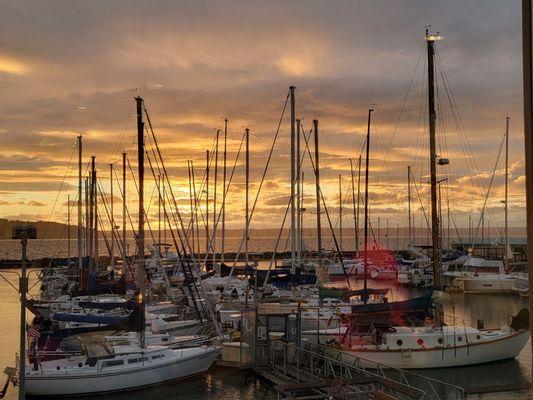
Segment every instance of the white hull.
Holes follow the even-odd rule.
[[[65,373],[61,371],[42,373],[35,371],[26,374],[26,394],[36,396],[63,396],[84,395],[118,391],[132,390],[161,383],[172,380],[182,379],[205,372],[212,364],[218,356],[218,349],[212,348],[204,348],[202,352],[194,351],[188,351],[194,349],[171,350],[177,354],[183,353],[183,357],[176,357],[163,363],[153,364],[149,362],[132,368],[127,365],[105,369],[95,370],[94,368],[86,371],[82,368],[78,371]]]
[[[529,330],[516,332],[506,337],[480,343],[442,348],[414,349],[375,350],[365,349],[353,351],[341,350],[341,355],[345,354],[345,362],[353,362],[352,355],[361,359],[362,366],[369,368],[376,368],[375,362],[392,368],[411,369],[420,369],[454,367],[465,366],[492,362],[515,358],[526,344],[529,339]]]
[[[462,279],[463,292],[467,294],[516,294],[515,283],[516,279],[507,277],[483,278],[466,278]]]
[[[516,278],[515,284],[515,288],[518,293],[521,297],[528,297],[529,295],[529,284],[527,275],[525,276],[520,276]]]

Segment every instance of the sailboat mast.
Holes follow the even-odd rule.
[[[356,246],[355,246],[357,249],[357,218],[356,205],[355,184],[355,174],[353,166],[353,161],[350,157],[350,168],[351,178],[352,198],[353,214],[354,224],[355,238]]]
[[[360,214],[360,203],[361,193],[360,195],[361,189],[361,174],[362,160],[361,153],[358,158],[358,170],[357,193],[357,206],[356,229],[356,256],[358,259],[359,255],[359,234]]]
[[[413,240],[412,233],[412,225],[411,204],[411,167],[407,166],[408,190],[408,240],[409,246],[411,246],[413,242],[411,241]]]
[[[78,188],[77,211],[77,225],[78,223],[77,232],[77,243],[78,265],[79,272],[81,275],[82,263],[83,265],[82,242],[82,236],[83,238],[82,230],[82,137],[81,135],[77,137],[78,143]]]
[[[439,230],[439,218],[437,204],[437,188],[436,165],[437,161],[436,146],[436,121],[435,98],[434,65],[434,42],[438,37],[430,34],[426,28],[426,34],[428,61],[428,103],[430,146],[430,171],[431,193],[432,232],[433,257],[434,285],[437,290],[442,290],[441,267],[441,256]]]
[[[89,264],[90,267],[90,260],[92,253],[91,244],[90,246],[91,240],[91,225],[90,212],[89,189],[89,178],[85,176],[85,222],[86,220],[85,227],[85,254],[88,258]]]
[[[217,228],[216,230],[217,224],[217,197],[218,175],[218,166],[219,146],[219,142],[220,130],[217,130],[216,133],[215,161],[214,170],[214,185],[213,208],[213,241],[212,246],[213,256],[212,260],[213,266],[215,266],[216,258],[216,244]]]
[[[210,151],[206,149],[206,200],[205,219],[206,223],[205,230],[205,252],[206,260],[209,252],[209,182],[210,168],[209,164],[210,156]]]
[[[71,265],[70,264],[71,243],[71,221],[70,223],[71,215],[70,194],[68,194],[67,197],[67,249],[67,266]]]
[[[97,270],[99,248],[98,250],[98,230],[97,217],[98,219],[97,210],[97,182],[95,160],[95,156],[91,156],[91,188],[90,192],[91,202],[91,226],[92,224],[91,244],[92,254],[91,271]]]
[[[145,223],[144,206],[144,127],[142,105],[143,107],[143,99],[140,97],[136,97],[137,120],[138,168],[138,187],[139,191],[138,210],[138,230],[137,234],[138,238],[137,242],[137,283],[139,290],[139,294],[141,306],[141,312],[144,312],[145,278],[144,256],[145,244],[144,221]],[[141,337],[141,347],[144,347],[144,333]],[[143,333],[145,327],[141,327]]]
[[[127,152],[123,151],[122,156],[122,190],[123,194],[122,201],[122,235],[123,257],[123,262],[125,266],[127,259],[127,237],[126,228],[127,224],[126,193],[127,193],[126,186],[126,153]]]
[[[223,156],[223,184],[222,215],[221,238],[221,264],[225,263],[224,262],[225,244],[225,221],[226,199],[226,191],[227,169],[227,130],[228,120],[226,117],[224,120],[224,145]]]
[[[187,160],[188,174],[188,178],[190,202],[190,221],[192,232],[192,252],[196,255],[195,232],[195,226],[194,221],[195,212],[194,208],[196,205],[196,199],[193,200],[192,176],[191,165],[191,160]]]
[[[322,267],[323,262],[322,257],[321,215],[320,196],[320,177],[319,154],[318,124],[318,119],[313,120],[314,139],[315,161],[315,166],[316,170],[315,177],[316,204],[316,213],[317,235],[317,246],[319,267]]]
[[[199,194],[196,189],[196,184],[194,164],[193,159],[190,162],[190,167],[191,171],[193,188],[194,202],[195,205],[194,210],[194,218],[196,235],[197,251],[197,255],[201,254],[200,253],[200,234],[198,214],[200,201],[199,200]],[[194,254],[194,248],[193,251]],[[193,228],[194,230],[194,225]]]
[[[158,200],[158,250],[160,257],[161,255],[161,219],[162,215],[161,210],[161,176],[159,173],[157,179]]]
[[[295,194],[295,173],[296,175],[295,166],[295,138],[296,134],[295,111],[295,87],[290,85],[290,105],[291,109],[290,122],[291,126],[290,128],[291,132],[290,145],[290,160],[291,164],[290,169],[290,195],[291,237],[291,273],[294,275],[296,271],[296,234],[295,229],[296,225]]]
[[[245,141],[246,139],[245,148],[246,157],[245,160],[245,266],[248,267],[249,257],[249,130],[247,127],[245,130]]]
[[[505,197],[504,201],[505,211],[505,229],[504,233],[505,237],[505,244],[504,255],[505,259],[504,262],[505,270],[508,271],[510,266],[508,264],[509,260],[509,256],[508,252],[509,248],[508,223],[508,190],[509,170],[508,165],[509,159],[509,129],[510,117],[506,115],[506,131],[505,136],[506,140],[505,147]]]
[[[110,167],[110,208],[111,230],[111,247],[110,251],[111,255],[110,265],[112,270],[114,270],[115,256],[114,257],[115,241],[115,233],[114,212],[114,208],[113,185],[113,165],[111,162]]]
[[[94,254],[93,249],[94,249],[93,245],[94,215],[93,198],[94,200],[93,191],[93,180],[92,176],[93,172],[93,168],[92,165],[94,161],[94,156],[91,156],[91,168],[89,178],[89,183],[88,181],[89,186],[88,201],[89,201],[88,206],[89,223],[87,241],[88,239],[88,245],[89,253],[88,251],[89,261],[89,271],[93,271],[94,261]]]
[[[342,200],[342,178],[340,173],[338,177],[339,199],[339,244],[341,256],[343,253],[343,222],[342,205],[343,207]]]
[[[296,118],[296,179],[295,183],[296,187],[296,249],[297,258],[296,269],[298,271],[301,266],[301,249],[300,245],[301,241],[301,194],[300,179],[301,172],[300,168],[301,146],[300,140],[301,132],[301,120]]]
[[[368,216],[369,180],[369,171],[370,149],[370,136],[371,118],[371,114],[374,110],[369,108],[368,113],[368,122],[367,127],[366,148],[365,173],[365,191],[364,214],[364,294],[363,296],[364,304],[367,304],[368,298],[367,287],[368,255]]]

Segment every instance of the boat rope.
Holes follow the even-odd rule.
[[[421,198],[420,193],[416,184],[414,177],[413,178],[413,185],[415,189],[424,217],[425,218],[428,229],[430,228],[429,220],[427,215]],[[410,172],[411,174],[412,177],[412,172]]]
[[[44,243],[44,239],[45,239],[48,232],[48,229],[51,224],[50,223],[54,214],[58,201],[63,189],[75,152],[77,145],[77,139],[71,152],[68,163],[62,178],[58,192],[56,196],[51,210],[48,219],[46,226],[45,224],[44,232],[42,233],[36,253],[39,254],[41,250]]]
[[[286,206],[284,215],[279,232],[279,233],[277,237],[274,249],[269,265],[266,276],[264,281],[263,286],[267,285],[272,267],[274,264],[280,241],[283,234],[285,224],[290,207],[291,202],[289,197],[289,200],[287,206]]]
[[[343,259],[343,256],[338,243],[337,238],[335,234],[330,216],[323,193],[321,188],[319,185],[318,189],[320,196],[331,232],[332,236],[339,259],[344,276],[347,283],[348,289],[351,290],[351,285],[346,270]],[[307,137],[303,135],[305,143],[305,149],[309,157],[315,177],[315,180],[319,172],[318,171],[312,157],[309,145],[309,141]]]
[[[505,134],[501,141],[500,146],[491,177],[482,208],[480,218],[477,225],[471,245],[471,249],[473,250],[481,224],[482,223],[486,207],[490,194],[499,161],[505,141]]]
[[[145,112],[152,137],[154,146],[157,152],[164,173],[163,174],[168,185],[175,212],[172,214],[177,216],[179,224],[178,226],[184,233],[184,249],[183,247],[184,258],[187,259],[187,254],[195,267],[199,277],[201,275],[200,266],[191,250],[191,247],[189,239],[185,230],[185,225],[180,211],[171,185],[169,176],[157,140],[146,106],[143,101],[143,107]],[[218,334],[221,338],[222,332],[214,313],[214,309],[202,279],[199,279],[200,286],[205,294],[205,304],[207,307],[207,313],[214,324]],[[190,264],[187,263],[189,267],[190,270]]]
[[[266,164],[263,171],[261,180],[252,206],[248,220],[248,225],[250,225],[252,220],[259,196],[271,161],[276,142],[279,136],[280,129],[287,106],[290,94],[291,93],[287,93],[285,101],[282,110],[278,123],[277,127],[269,153]],[[236,253],[231,270],[229,274],[230,279],[233,274],[236,267],[236,264],[239,258],[246,239],[244,232],[237,252]],[[229,285],[229,278],[226,283],[222,292],[223,293],[226,291]]]

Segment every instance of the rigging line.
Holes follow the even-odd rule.
[[[66,168],[56,197],[46,225],[42,236],[37,249],[37,253],[40,253],[43,244],[49,228],[50,222],[54,213],[58,200],[63,188],[71,163],[77,147],[77,139],[71,151],[70,157]]]
[[[108,222],[111,221],[110,211],[107,205],[106,198],[107,195],[103,192],[102,186],[98,181],[98,189],[104,208],[106,215],[108,219]],[[122,241],[118,233],[116,233],[112,223],[110,223],[111,228],[111,232],[113,236],[117,242],[118,247],[121,258],[123,257],[122,248]],[[104,235],[104,239],[106,239],[106,246],[108,250],[110,257],[111,255],[111,250],[109,245],[108,245],[106,237]],[[100,225],[103,228],[103,219],[101,219],[100,214],[98,214]],[[101,232],[105,235],[104,228]]]
[[[161,153],[149,114],[147,110],[146,105],[144,105],[144,111],[146,115],[148,123],[149,128],[153,139],[153,144],[156,149],[158,154],[158,158],[161,162],[161,164],[164,173],[165,179],[169,188],[174,207],[174,213],[172,213],[175,219],[177,215],[178,221],[176,221],[177,229],[181,229],[184,235],[185,243],[190,250],[189,235],[190,228],[186,230],[181,214],[177,204],[173,189],[171,185],[169,176],[167,172],[165,164],[162,157]],[[205,170],[204,175],[204,181],[200,187],[198,202],[199,206],[201,198],[201,193],[204,183],[207,179],[207,170]],[[192,251],[190,251],[192,260],[195,264],[196,261]],[[205,227],[205,219],[203,219],[203,215],[200,208],[200,214],[204,222]],[[186,248],[184,248],[184,256],[188,252]],[[214,149],[215,143],[214,141],[213,144],[212,150]],[[210,152],[213,154],[213,151]],[[190,226],[190,220],[189,223]]]
[[[164,173],[163,175],[167,182],[173,203],[179,222],[179,227],[185,232],[185,243],[187,247],[184,250],[184,257],[188,252],[189,257],[195,266],[199,276],[200,274],[200,266],[199,266],[192,250],[191,249],[191,245],[185,231],[185,226],[173,192],[169,177],[153,128],[149,115],[145,106],[144,110],[154,141]],[[205,296],[205,302],[209,316],[215,326],[218,336],[221,337],[222,333],[216,319],[211,302],[208,296]],[[200,287],[206,294],[206,290],[202,280],[200,278]],[[197,307],[194,296],[192,296],[194,301],[195,307]],[[203,320],[199,314],[200,321]],[[188,266],[190,272],[190,263]],[[195,286],[196,290],[198,291],[196,284]]]
[[[178,237],[180,241],[181,247],[177,243],[174,233],[174,229],[172,227],[172,221],[170,220],[166,211],[166,203],[164,200],[162,204],[164,214],[163,218],[168,222],[168,228],[170,231],[171,236],[175,246],[179,261],[183,263],[183,257],[181,249],[183,248],[183,241],[180,235],[180,233],[177,229]],[[154,168],[150,156],[147,151],[146,155],[148,160],[148,164],[153,175],[155,176]],[[154,191],[157,187],[157,190],[160,200],[162,196],[161,189],[161,185],[155,185]],[[165,183],[163,180],[163,188],[165,187]]]
[[[218,225],[220,221],[222,214],[223,208],[224,207],[220,207],[215,223],[213,227],[213,232],[207,243],[208,245],[208,250],[204,256],[203,264],[206,264],[210,252],[214,250],[212,244],[214,242],[214,238],[216,234]],[[228,191],[232,181],[235,170],[236,164],[240,154],[241,150],[245,137],[245,132],[242,138],[236,158],[227,184],[226,194]],[[225,204],[225,196],[222,202],[222,206]]]
[[[108,242],[107,236],[104,229],[101,229],[99,232],[102,236],[104,240],[105,245],[109,255],[111,254],[110,246]],[[99,213],[97,216],[97,219],[99,223],[103,223],[103,221]],[[99,253],[96,257],[100,257]],[[102,225],[103,227],[103,224]]]
[[[18,288],[13,284],[1,273],[0,272],[0,277],[6,281],[16,292],[19,292],[19,288]],[[30,289],[31,291],[31,288]]]
[[[366,144],[366,141],[367,139],[365,134],[359,153],[359,156],[357,157],[362,157],[363,152]],[[331,248],[330,247],[332,243],[332,238],[330,237],[329,236],[327,244],[325,243],[324,242],[324,247],[329,248]],[[360,192],[360,200],[362,200],[364,204],[364,201],[363,196]],[[335,229],[337,225],[335,223]]]
[[[267,160],[262,176],[250,214],[248,221],[248,226],[250,226],[257,202],[266,174],[268,170],[274,149],[276,143],[278,138],[280,129],[289,99],[290,93],[287,93],[280,117],[274,137]],[[240,243],[238,251],[235,256],[231,270],[229,276],[232,277],[238,259],[242,250],[245,240],[246,233],[244,233]],[[226,290],[229,282],[229,279],[225,286],[224,285],[223,294]]]
[[[166,202],[164,201],[162,205],[163,206],[164,216],[169,225],[170,232],[172,236],[178,257],[179,261],[183,263],[183,257],[181,249],[183,249],[183,240],[180,233],[178,227],[176,229],[180,243],[180,247],[175,239],[174,230],[172,227],[171,220],[170,220],[166,211]],[[149,165],[151,171],[153,175],[155,174],[152,162],[150,157],[147,152],[147,158]],[[162,188],[158,187],[158,193],[161,197],[161,189]],[[163,181],[163,188],[165,184]],[[174,222],[176,222],[175,217],[174,218]]]
[[[206,184],[207,176],[206,178],[207,170],[205,170],[203,179],[200,187],[198,192],[199,194],[197,198],[197,202],[195,207],[193,213],[199,212],[201,219],[203,223],[203,228],[206,229],[206,218],[202,212],[201,206],[202,202],[201,202],[204,184]],[[191,233],[194,234],[194,227],[192,224],[192,219],[189,219],[187,230],[183,232],[188,238]],[[158,171],[160,174],[163,172],[160,168],[157,156],[154,150],[154,146],[151,148]],[[213,142],[213,146],[211,150],[210,155],[209,165],[210,167],[214,156],[214,152],[213,150],[215,145]],[[174,218],[176,225],[178,225],[175,217]],[[180,239],[182,234],[178,233]],[[152,142],[149,135],[150,144]]]
[[[422,199],[419,192],[418,187],[416,184],[416,181],[413,176],[413,178],[412,181],[416,191],[417,195],[424,217],[426,221],[427,227],[429,230],[430,226],[429,221],[423,205]],[[412,177],[412,173],[411,171],[411,175]]]
[[[179,227],[178,221],[176,219],[175,213],[172,212],[172,204],[169,205],[171,213],[173,217],[172,221],[169,219],[166,220],[169,224],[169,229],[171,230],[176,229],[181,246],[182,251],[184,247],[183,239],[180,232]],[[151,158],[147,150],[145,153],[147,157],[152,174],[155,178],[155,170],[154,170]],[[179,246],[176,246],[176,250],[181,262],[183,259]],[[168,181],[165,187],[165,180],[163,180],[163,188],[171,185]],[[175,227],[172,226],[172,222],[174,222]],[[157,157],[155,153],[154,152],[154,157]],[[170,192],[173,189],[170,187]],[[153,151],[153,146],[152,149]]]
[[[132,218],[129,211],[129,206],[128,208],[126,204],[126,212],[134,237],[136,236],[135,226],[134,225]],[[119,183],[119,190],[122,198],[124,195],[124,193]],[[117,175],[116,168],[114,171],[115,178],[118,182],[119,180],[119,179]]]
[[[482,209],[480,218],[478,222],[471,247],[472,251],[474,248],[474,244],[477,238],[477,235],[483,218],[486,206],[490,193],[495,175],[499,161],[505,141],[505,135],[504,135],[501,141],[499,151],[495,163],[492,175],[490,180],[488,189],[485,198]]]
[[[139,193],[139,189],[136,181],[134,172],[129,160],[129,157],[127,157],[127,164],[131,173],[133,182],[137,192],[137,194]],[[152,229],[145,209],[144,205],[143,203],[143,208],[144,212],[147,217],[145,222],[147,223],[150,234],[151,237],[153,241],[155,241]],[[138,242],[136,238],[136,243],[138,246]]]
[[[382,164],[382,172],[386,162],[396,133],[403,114],[404,110],[409,94],[414,82],[414,79],[424,52],[425,46],[425,42],[421,47],[421,48],[417,62],[414,70],[411,76],[411,79],[408,87],[407,92],[402,102],[399,115],[394,127],[391,139],[389,142]]]
[[[130,106],[130,107],[125,117],[122,127],[120,135],[108,160],[112,160],[112,164],[117,162],[117,158],[111,158],[111,154],[117,154],[119,150],[119,146],[122,144],[132,116],[135,105],[135,103],[130,101],[127,102]]]
[[[475,175],[468,174],[473,188],[475,187],[474,180],[475,180],[479,188],[482,192],[486,192],[486,187],[479,179],[480,170],[477,166],[468,137],[465,130],[463,122],[456,105],[455,96],[448,81],[447,74],[444,68],[443,63],[438,52],[436,52],[437,56],[437,65],[442,67],[440,71],[443,76],[443,80],[446,92],[451,108],[454,119],[461,141],[462,149],[467,163],[470,162],[472,169]]]
[[[339,246],[332,224],[329,212],[326,205],[325,199],[320,186],[318,188],[323,205],[324,209],[334,242],[335,246],[341,265],[349,290],[351,290],[351,286],[346,270],[343,259],[342,253]],[[305,143],[305,147],[304,152],[306,149],[310,160],[312,168],[314,172],[316,178],[318,171],[313,160],[310,149],[309,144],[309,140],[310,132],[309,136],[303,136]]]

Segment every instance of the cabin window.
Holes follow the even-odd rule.
[[[443,338],[438,338],[437,340],[438,344],[443,344]]]
[[[132,358],[134,359],[130,359],[129,358],[128,363],[131,364],[139,362],[140,359],[138,358]]]
[[[476,339],[479,340],[481,339],[481,336],[480,335],[476,335]]]
[[[78,363],[78,367],[80,368],[84,365],[81,363],[82,362]]]
[[[403,341],[400,339],[399,338],[396,342],[396,343],[398,346],[402,346],[403,345]]]
[[[162,357],[162,355],[156,355],[151,357],[153,358],[151,359],[157,359]]]
[[[460,336],[458,336],[457,339],[458,342],[462,342],[462,337]]]
[[[111,361],[106,361],[102,363],[102,367],[110,367],[114,366],[123,365],[123,360],[109,360]]]

